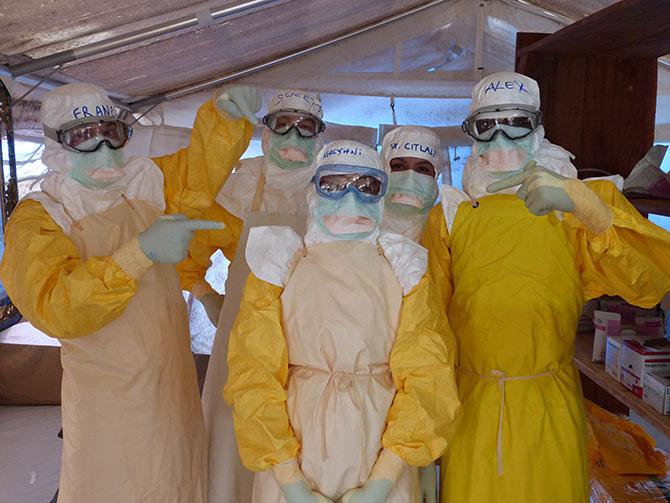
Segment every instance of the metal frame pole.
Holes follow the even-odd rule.
[[[13,122],[11,110],[12,100],[11,95],[2,81],[0,81],[0,206],[2,213],[2,224],[4,230],[8,218],[18,202],[18,189],[15,154],[14,147],[14,139]],[[9,176],[6,184],[5,178],[3,154],[2,149],[2,135],[3,125],[6,138],[7,150],[9,165]]]

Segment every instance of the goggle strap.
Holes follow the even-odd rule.
[[[61,143],[60,136],[58,130],[49,127],[43,124],[43,128],[44,136],[45,136],[59,143]]]

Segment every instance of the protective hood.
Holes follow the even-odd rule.
[[[423,159],[429,161],[435,169],[437,178],[443,168],[443,163],[441,143],[438,136],[428,128],[416,126],[402,126],[392,130],[386,134],[382,142],[382,150],[381,155],[383,163],[386,167],[390,166],[390,162],[393,158],[404,157],[413,157]]]
[[[266,187],[280,191],[286,191],[294,193],[298,187],[304,187],[310,180],[314,171],[314,160],[322,145],[322,134],[313,138],[299,138],[295,141],[290,137],[285,140],[282,136],[274,133],[265,127],[262,136],[262,148],[265,160],[265,167]],[[281,147],[305,151],[307,149],[311,149],[311,153],[306,151],[307,158],[311,161],[303,167],[292,169],[285,169],[279,166],[272,160],[274,156],[269,152],[273,148],[272,143],[276,141],[282,142]],[[293,136],[296,132],[292,131],[288,134]]]
[[[306,112],[320,119],[324,118],[319,94],[296,90],[282,90],[272,98],[268,106],[268,114],[282,110],[296,110]]]
[[[484,78],[473,88],[470,112],[474,113],[487,110],[494,110],[501,107],[516,107],[531,111],[538,111],[540,107],[540,98],[539,87],[536,81],[529,77],[515,72],[498,72]]]
[[[156,165],[148,158],[133,158],[119,168],[120,176],[103,189],[88,189],[67,175],[75,167],[70,163],[74,157],[53,140],[45,138],[46,146],[42,155],[42,161],[48,168],[47,174],[41,182],[39,191],[28,194],[26,198],[39,201],[59,225],[67,232],[72,223],[90,214],[100,213],[122,202],[123,198],[150,202],[161,209],[165,208],[162,174]],[[118,110],[101,88],[87,84],[68,84],[46,94],[42,100],[41,119],[43,125],[56,130],[66,122],[87,117],[118,117]]]
[[[136,157],[130,159],[123,167],[123,176],[111,186],[103,190],[88,189],[69,177],[59,172],[50,172],[41,182],[39,190],[26,195],[24,199],[32,199],[40,202],[57,224],[67,233],[70,229],[73,223],[89,215],[103,212],[122,203],[126,200],[139,200],[151,203],[161,210],[165,211],[165,204],[163,184],[163,174],[150,158]]]
[[[401,126],[389,132],[383,139],[381,156],[385,167],[390,169],[390,163],[392,159],[402,157],[412,157],[426,160],[432,164],[435,169],[437,178],[444,168],[441,143],[438,136],[428,128],[416,126]],[[382,230],[399,234],[416,242],[420,236],[427,217],[427,210],[418,214],[401,214],[390,209],[388,197],[395,186],[392,179],[389,184],[389,190],[386,200],[387,205],[382,224]],[[396,176],[403,176],[412,174],[401,173]],[[416,187],[408,187],[411,192]],[[434,193],[437,197],[437,186]],[[391,178],[396,174],[391,173]]]
[[[325,145],[318,154],[314,171],[323,166],[332,165],[335,171],[337,165],[359,166],[363,168],[378,170],[388,175],[389,171],[388,167],[383,166],[380,158],[376,151],[358,142],[347,140],[338,140]],[[307,201],[309,212],[305,242],[307,247],[342,239],[324,232],[321,221],[322,215],[319,215],[319,206],[325,202],[325,198],[318,196],[313,186],[307,191]],[[383,212],[384,201],[382,197],[378,202],[365,204],[379,216],[379,220],[372,231],[360,240],[376,242],[379,235],[379,226]],[[354,198],[352,194],[346,194],[341,201],[348,201]]]
[[[89,117],[97,117],[118,118],[119,111],[109,98],[103,89],[93,85],[76,83],[65,85],[46,94],[42,100],[41,111],[41,121],[43,125],[52,129],[59,129],[61,125],[74,120]],[[45,136],[45,147],[41,158],[44,165],[51,171],[65,173],[72,169],[71,160],[72,156],[55,141]]]

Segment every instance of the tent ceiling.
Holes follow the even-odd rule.
[[[136,98],[169,91],[256,65],[386,18],[427,2],[422,0],[279,0],[256,9],[219,22],[184,30],[65,65],[54,77],[67,81],[73,79],[96,83],[115,93]],[[156,2],[141,0],[117,0],[113,2],[89,2],[82,0],[24,0],[19,6],[5,1],[0,8],[0,57],[13,62],[20,58],[37,58],[131,32],[211,8],[231,7],[241,1],[198,2],[194,0],[163,0]],[[320,75],[361,73],[404,74],[419,71],[418,79],[431,81],[426,69],[437,66],[437,73],[449,80],[472,81],[472,74],[465,79],[444,72],[472,71],[474,63],[477,2],[470,0],[450,0],[430,10],[439,15],[411,23],[395,23],[404,30],[377,30],[377,35],[366,39],[368,51],[357,38],[355,52],[347,51],[348,60],[344,61],[340,53],[338,70],[325,72],[319,67]],[[486,4],[487,18],[484,45],[484,65],[487,70],[509,69],[513,59],[514,35],[518,29],[552,32],[559,28],[559,24],[511,7],[500,0],[487,0]],[[591,0],[580,2],[564,0],[532,0],[532,4],[577,19],[609,5],[614,0]],[[454,46],[464,50],[455,61],[444,65],[445,55]],[[394,44],[401,44],[402,57],[398,68]],[[315,75],[301,71],[300,76],[313,79]],[[358,94],[369,92],[365,86]],[[266,77],[277,77],[269,72]]]
[[[553,19],[543,14],[542,9],[576,20],[616,2],[612,0],[532,0],[447,0],[389,24],[272,67],[245,76],[238,80],[270,90],[290,86],[323,92],[331,121],[370,126],[391,119],[387,96],[395,95],[399,121],[440,125],[456,125],[467,109],[470,92],[477,77],[475,70],[479,4],[484,3],[482,20],[483,38],[481,60],[484,74],[514,68],[515,38],[517,31],[554,32],[570,20]],[[319,43],[410,9],[427,4],[426,0],[270,0],[250,11],[204,26],[188,29],[65,65],[53,78],[63,81],[79,80],[95,83],[130,101],[216,78]],[[243,0],[221,0],[205,2],[190,0],[121,0],[91,3],[80,0],[23,0],[20,10],[3,1],[0,5],[0,61],[15,61],[45,56],[202,12],[239,5]],[[154,110],[162,115],[161,123],[188,127],[197,106],[210,96],[209,91],[170,101]],[[24,120],[27,133],[31,122],[38,125],[35,105],[15,111],[15,120]],[[670,71],[659,71],[659,103],[670,96]],[[426,108],[402,98],[438,98],[442,100],[425,100]],[[29,98],[39,101],[41,93],[37,90]],[[16,85],[16,96],[27,88]],[[381,97],[359,99],[355,95]]]

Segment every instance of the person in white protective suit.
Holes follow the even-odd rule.
[[[382,231],[396,233],[419,243],[429,213],[434,206],[439,192],[437,179],[443,167],[442,147],[439,137],[429,128],[417,126],[400,126],[387,133],[382,142],[381,158],[383,163],[390,169],[389,184],[385,198],[384,216],[381,227]],[[422,499],[423,503],[436,503],[438,488],[435,464],[431,464],[419,470]],[[450,351],[456,351],[456,347],[450,347]]]
[[[246,503],[250,500],[254,474],[243,467],[238,454],[230,408],[223,399],[221,392],[227,377],[226,358],[229,332],[236,317],[248,272],[244,251],[249,228],[261,225],[283,225],[292,227],[300,234],[304,234],[307,211],[306,195],[313,172],[313,161],[321,145],[321,134],[325,128],[320,100],[317,94],[293,90],[279,92],[271,100],[264,121],[262,142],[263,156],[242,160],[216,197],[216,202],[202,217],[225,223],[226,227],[222,232],[208,232],[196,237],[191,246],[188,259],[179,265],[180,276],[187,279],[181,286],[192,291],[203,304],[212,323],[218,325],[203,391],[203,405],[209,448],[209,497],[211,502]],[[219,248],[231,262],[225,287],[225,300],[208,285],[204,278],[211,263],[209,257]]]
[[[382,230],[400,234],[418,242],[430,210],[434,207],[439,191],[437,179],[442,169],[443,161],[440,141],[438,136],[428,128],[416,126],[401,126],[387,133],[383,139],[381,155],[383,163],[390,167],[389,185],[385,199],[385,209]]]
[[[224,112],[216,112],[210,102],[201,111],[213,121],[207,138],[192,136],[190,147],[177,154],[153,161],[143,157],[124,159],[123,148],[133,130],[118,117],[117,108],[100,87],[84,84],[69,84],[49,93],[43,98],[41,116],[47,144],[41,159],[49,170],[38,191],[29,194],[16,206],[7,226],[5,253],[0,269],[3,284],[25,317],[39,329],[60,340],[63,371],[62,394],[63,449],[58,502],[67,503],[206,503],[206,455],[205,432],[188,329],[186,308],[174,265],[185,258],[194,230],[220,230],[221,223],[196,219],[210,204],[235,162],[248,145],[252,129],[249,121]],[[215,141],[217,163],[206,162],[197,156]],[[230,92],[243,102],[245,93]],[[234,101],[223,100],[226,107],[235,108]]]
[[[429,465],[446,448],[448,432],[459,404],[454,378],[453,343],[446,316],[426,274],[427,256],[425,248],[397,234],[379,234],[389,173],[374,150],[354,141],[335,141],[324,147],[319,154],[312,189],[308,192],[309,218],[304,239],[288,226],[253,227],[244,253],[251,269],[237,319],[231,333],[228,360],[230,370],[224,397],[234,408],[235,429],[242,461],[256,473],[252,503],[310,503],[334,501],[345,503],[418,503],[420,495],[417,467]]]

